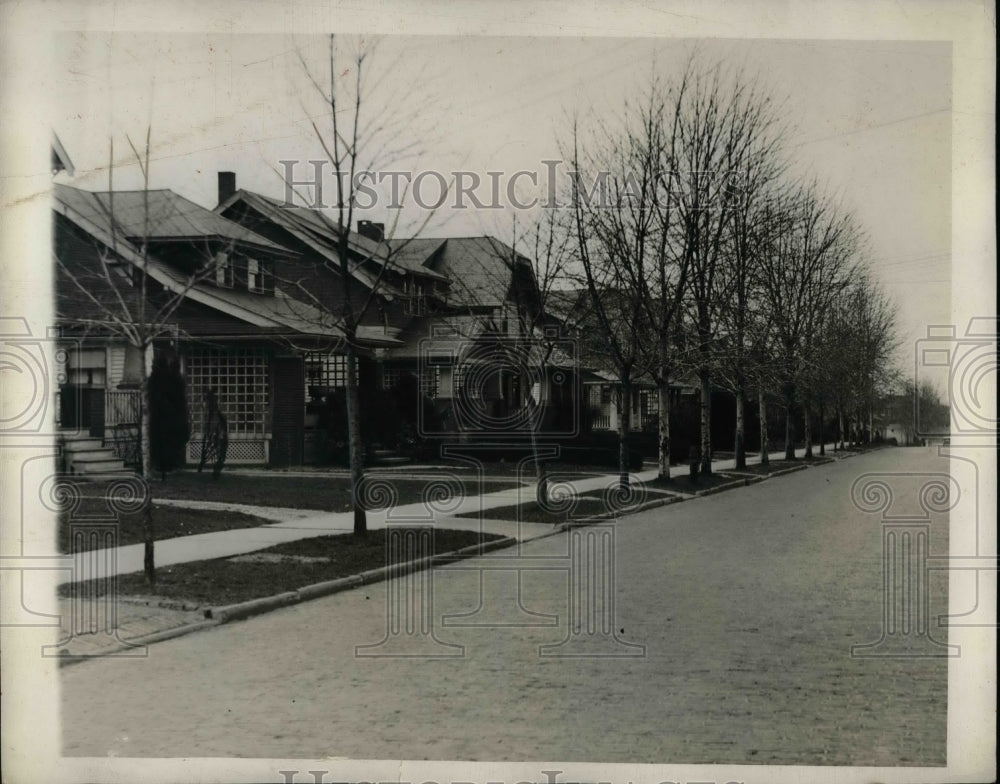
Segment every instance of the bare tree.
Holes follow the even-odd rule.
[[[167,271],[150,256],[150,239],[156,231],[156,222],[170,216],[153,214],[150,203],[150,129],[147,129],[144,148],[140,151],[132,141],[128,141],[142,177],[141,227],[126,231],[121,224],[113,178],[115,166],[113,139],[110,144],[107,194],[93,194],[95,212],[88,218],[95,251],[92,263],[82,262],[68,254],[64,257],[57,251],[55,258],[60,294],[57,298],[57,314],[68,328],[103,337],[118,338],[137,351],[139,358],[140,421],[139,426],[140,466],[146,494],[141,511],[144,535],[144,572],[150,586],[155,586],[155,532],[151,489],[149,483],[151,477],[149,364],[151,352],[158,341],[178,338],[179,331],[174,319],[175,311],[186,299],[192,287],[216,273],[216,251],[206,246],[196,250],[185,271]],[[82,317],[73,304],[84,306],[90,316]]]
[[[406,65],[397,62],[380,71],[371,70],[370,65],[377,49],[377,41],[355,40],[345,49],[340,49],[338,38],[330,34],[328,44],[328,79],[317,78],[300,51],[299,60],[303,70],[324,105],[329,124],[324,130],[312,119],[311,126],[331,168],[335,183],[333,209],[337,230],[336,246],[337,268],[344,285],[344,295],[337,305],[316,301],[343,334],[342,349],[345,359],[345,378],[351,501],[355,535],[364,536],[367,532],[367,519],[363,499],[364,457],[358,376],[358,361],[363,342],[359,338],[359,330],[378,299],[388,271],[393,269],[392,256],[406,245],[392,242],[399,219],[399,212],[377,255],[360,253],[351,244],[351,231],[362,193],[370,197],[370,174],[418,151],[413,129],[406,127],[406,120],[414,117],[413,113],[400,108],[407,102],[373,98],[390,74],[400,72]],[[376,261],[376,270],[367,280],[367,291],[358,297],[349,283],[357,269],[368,267]],[[428,213],[420,227],[426,226],[433,213]]]
[[[670,479],[671,445],[670,420],[671,399],[670,383],[681,363],[676,338],[684,297],[687,291],[690,262],[690,254],[678,253],[675,239],[678,193],[678,183],[675,176],[678,160],[679,127],[690,74],[686,71],[675,85],[667,86],[654,77],[647,95],[635,106],[626,105],[627,121],[619,149],[620,171],[613,181],[613,208],[607,212],[608,236],[616,239],[618,246],[616,257],[637,297],[643,322],[649,325],[651,341],[643,346],[648,350],[647,366],[657,388],[658,477]]]
[[[775,229],[759,266],[762,295],[767,304],[767,316],[773,327],[777,353],[777,375],[786,412],[785,458],[793,461],[795,437],[794,415],[805,367],[817,360],[819,328],[828,309],[847,285],[852,275],[852,260],[858,249],[859,236],[851,216],[839,210],[830,199],[819,194],[814,187],[803,187],[783,198],[776,199],[768,210],[767,220],[774,222]],[[811,444],[811,430],[807,414],[805,433],[807,445]]]
[[[515,352],[522,359],[520,391],[523,397],[521,404],[529,409],[528,427],[537,483],[536,499],[541,506],[548,502],[548,487],[546,463],[540,457],[538,432],[543,425],[546,410],[544,399],[554,361],[562,359],[560,345],[566,338],[561,321],[553,316],[553,302],[559,288],[567,282],[572,234],[560,211],[548,209],[534,217],[524,231],[519,231],[516,215],[512,223],[512,258],[507,261],[512,274],[511,291],[516,311]],[[540,398],[535,398],[536,383]]]
[[[719,381],[734,395],[736,411],[734,441],[735,468],[746,468],[745,404],[754,362],[761,363],[766,358],[762,348],[767,343],[768,327],[758,285],[759,277],[756,268],[767,248],[767,233],[772,229],[765,206],[781,191],[785,164],[780,151],[782,133],[770,118],[761,118],[743,156],[740,170],[730,173],[730,187],[736,192],[724,238],[725,251],[720,263],[718,296],[721,303],[718,313],[719,341]]]
[[[865,428],[870,436],[874,430],[874,411],[881,396],[897,380],[892,358],[899,345],[895,306],[868,271],[861,269],[832,305],[824,330],[820,362],[813,373],[815,386],[829,395],[838,412],[840,442],[845,438],[845,416],[852,420],[852,440]]]
[[[582,279],[589,297],[590,312],[597,329],[588,335],[593,344],[612,364],[617,376],[619,455],[619,483],[623,492],[629,488],[629,434],[631,427],[631,403],[635,381],[646,371],[647,354],[642,350],[651,328],[643,305],[645,281],[638,282],[636,258],[644,259],[651,243],[655,244],[655,214],[645,200],[655,186],[655,172],[632,167],[650,152],[632,144],[626,135],[624,140],[605,126],[599,126],[595,134],[589,138],[590,149],[581,149],[579,125],[576,121],[573,126],[571,152],[573,167],[571,203],[575,236],[575,247],[582,270]],[[633,204],[632,193],[638,193],[638,204]]]

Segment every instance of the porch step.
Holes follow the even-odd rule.
[[[80,473],[74,474],[75,477],[84,480],[99,482],[120,479],[136,479],[137,473],[125,469],[123,470],[110,470],[88,471],[85,473]]]
[[[410,463],[410,458],[396,455],[396,456],[375,457],[372,461],[372,465],[379,466],[389,466],[404,465]]]
[[[73,460],[70,469],[71,473],[79,475],[91,475],[96,473],[119,472],[125,472],[125,467],[123,461],[110,455],[96,455],[82,461],[77,459]]]
[[[370,464],[376,466],[386,466],[403,465],[410,462],[410,458],[403,456],[392,450],[382,449],[374,449],[371,453]]]
[[[108,479],[132,476],[122,460],[116,457],[113,450],[103,446],[102,439],[93,437],[88,434],[70,431],[61,433],[60,438],[62,446],[66,472],[76,476]]]
[[[100,450],[104,449],[102,439],[88,437],[86,438],[80,438],[64,441],[64,451],[73,453]]]

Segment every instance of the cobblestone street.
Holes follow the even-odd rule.
[[[877,514],[862,513],[851,503],[851,484],[865,472],[947,472],[947,461],[926,449],[890,449],[783,476],[751,486],[621,518],[617,525],[578,529],[433,571],[433,627],[436,642],[425,635],[387,635],[387,597],[430,601],[429,573],[361,588],[151,646],[147,659],[98,659],[62,669],[64,753],[73,756],[236,756],[864,765],[944,765],[946,752],[947,657],[877,658],[851,656],[851,646],[877,642],[883,632],[883,531]],[[590,657],[540,655],[540,646],[555,646],[570,636],[571,609],[590,606],[581,593],[614,598],[615,635],[583,635]],[[931,636],[947,641],[936,615],[947,610],[945,578],[929,580]],[[601,549],[576,551],[587,579],[572,571],[574,549],[614,536],[614,573],[602,568]],[[947,517],[931,515],[931,556],[948,552]],[[898,503],[915,503],[917,489],[895,489]],[[379,653],[433,653],[441,658],[383,657]],[[575,652],[571,645],[543,648],[543,654]]]

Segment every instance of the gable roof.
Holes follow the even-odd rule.
[[[151,254],[147,254],[145,264],[149,278],[175,294],[181,294],[189,301],[204,305],[256,328],[261,335],[276,334],[292,334],[326,338],[341,338],[344,334],[338,325],[331,323],[329,315],[309,304],[293,298],[280,289],[276,289],[274,297],[257,295],[233,289],[220,288],[202,280],[191,285],[190,277],[157,259]],[[66,186],[56,186],[53,209],[106,248],[114,248],[120,259],[135,265],[143,264],[144,258],[129,236],[113,236],[99,195]],[[358,335],[368,344],[385,346],[399,345],[398,340],[370,330]],[[244,229],[210,212],[216,220],[235,226],[234,235]],[[115,212],[118,216],[118,193],[115,193]],[[161,200],[160,204],[174,203],[172,200]],[[260,238],[282,251],[280,246]],[[116,220],[123,235],[124,227]]]
[[[283,228],[334,265],[339,266],[338,245],[343,228],[320,210],[295,205],[289,206],[277,199],[241,189],[216,207],[216,213],[222,213],[236,203],[241,201],[264,217]],[[445,281],[446,277],[423,265],[425,246],[414,240],[402,240],[390,242],[378,242],[355,231],[347,231],[348,248],[365,262],[371,261],[377,264],[389,264],[387,269],[418,274],[427,278]],[[370,288],[376,285],[379,274],[357,262],[351,269],[352,276]],[[399,293],[383,282],[387,288]]]
[[[54,175],[60,171],[66,171],[68,175],[72,177],[75,173],[75,169],[70,159],[57,134],[54,131],[52,135],[51,152],[51,164]]]
[[[55,187],[56,199],[85,217],[93,223],[109,225],[112,218],[123,236],[131,240],[146,238],[158,241],[190,241],[212,239],[245,245],[283,255],[293,255],[291,251],[169,190],[94,192],[85,191],[57,183]]]
[[[494,237],[480,236],[481,237],[449,238],[444,241],[444,249],[432,261],[436,270],[452,281],[447,300],[449,306],[458,308],[481,307],[498,307],[507,300],[513,280],[514,262],[528,264],[526,259],[509,246]]]

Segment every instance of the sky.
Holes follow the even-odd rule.
[[[914,340],[926,334],[926,326],[950,321],[952,53],[950,42],[917,41],[438,36],[392,36],[379,39],[366,73],[367,117],[384,129],[370,149],[405,149],[403,157],[375,162],[380,170],[475,172],[487,183],[487,172],[536,172],[545,182],[545,161],[556,159],[574,116],[585,122],[616,117],[654,73],[667,78],[678,74],[693,51],[704,63],[719,63],[755,78],[781,106],[781,120],[787,124],[786,151],[793,169],[816,180],[853,212],[868,237],[865,251],[873,270],[899,308],[900,364],[912,362]],[[308,67],[320,80],[326,69],[327,38],[319,36],[67,32],[57,36],[60,63],[53,125],[77,168],[75,178],[64,180],[88,189],[107,189],[110,139],[115,145],[114,187],[142,187],[128,139],[142,150],[150,128],[150,187],[169,188],[207,207],[216,206],[216,172],[235,170],[239,186],[280,197],[284,195],[281,160],[306,161],[325,157],[311,124],[324,128],[330,117],[305,73]],[[422,230],[425,236],[509,235],[513,210],[453,209],[448,201]],[[360,216],[392,224],[398,212],[384,207],[386,199]],[[411,231],[426,214],[404,209],[397,231]],[[424,178],[424,201],[436,199],[434,178]],[[475,192],[488,204],[491,190],[485,185]],[[304,180],[310,171],[304,163],[293,171]],[[350,52],[356,41],[340,41],[341,52]]]

